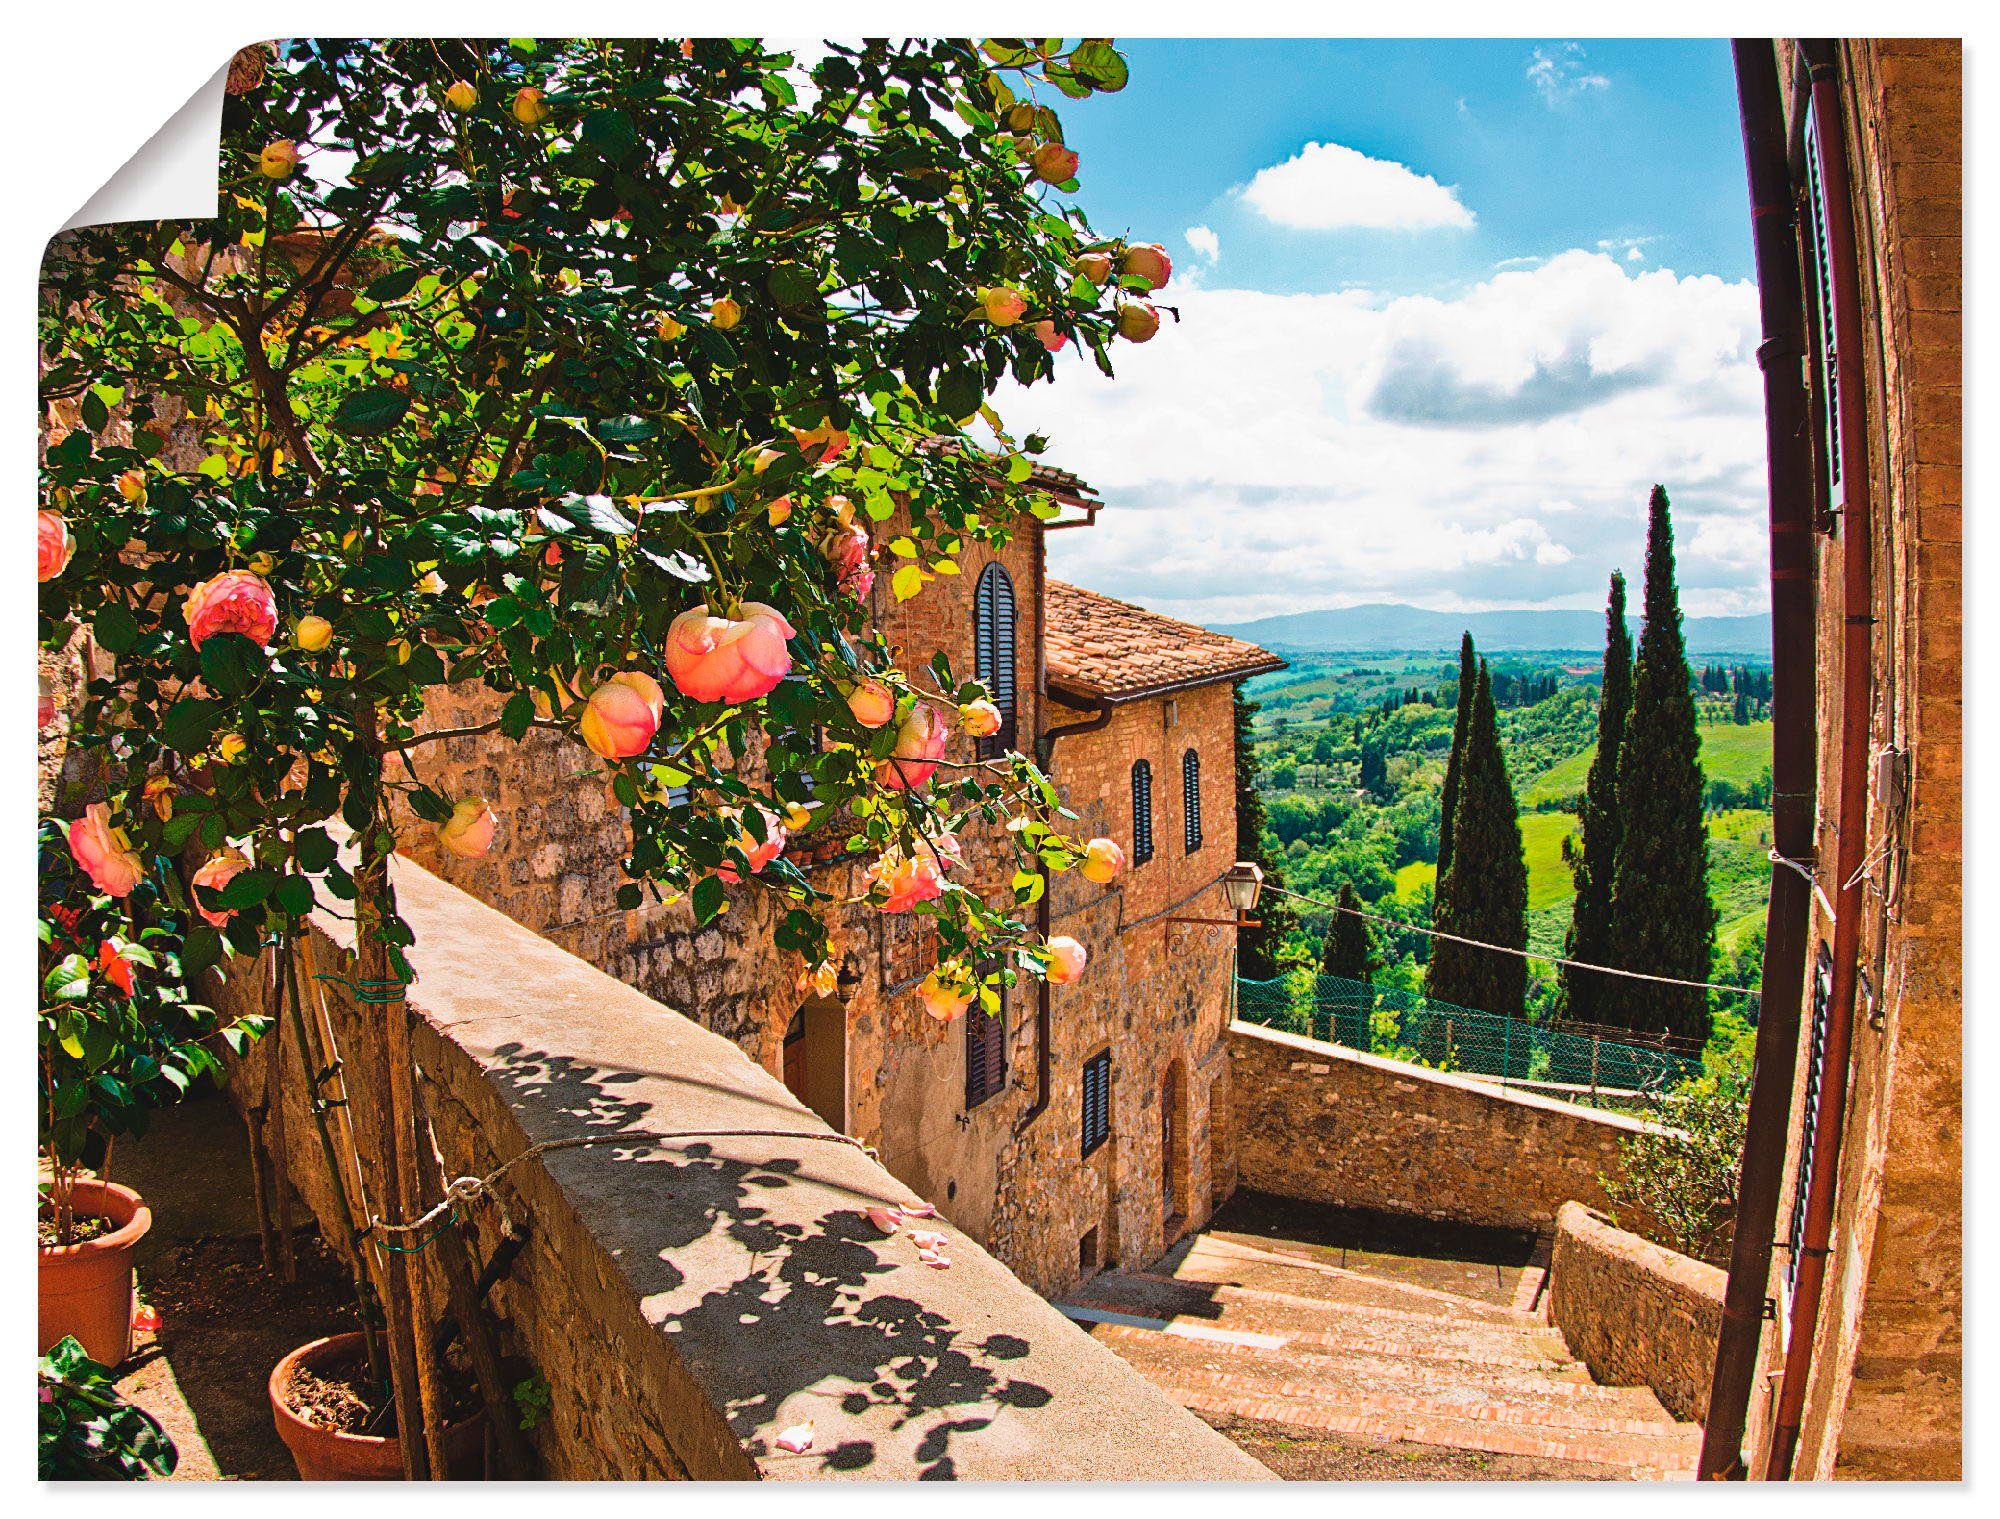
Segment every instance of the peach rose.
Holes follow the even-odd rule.
[[[1079,155],[1058,142],[1051,142],[1043,145],[1032,154],[1030,161],[1035,177],[1047,183],[1057,185],[1067,182],[1076,176],[1080,163]]]
[[[512,103],[512,113],[521,124],[532,127],[546,122],[552,113],[545,101],[543,93],[539,88],[524,87],[517,91]]]
[[[1149,290],[1157,290],[1166,284],[1171,277],[1172,261],[1165,249],[1158,244],[1134,244],[1127,249],[1121,267],[1121,274],[1129,276],[1136,276],[1146,281]]]
[[[697,701],[747,702],[763,696],[775,688],[792,667],[786,643],[796,632],[778,611],[761,603],[743,602],[741,619],[712,616],[706,605],[699,605],[680,615],[668,629],[666,658],[670,678],[683,694]]]
[[[1043,319],[1035,324],[1033,331],[1035,336],[1050,353],[1060,352],[1068,343],[1068,336],[1059,330],[1052,319]]]
[[[1073,936],[1060,935],[1049,938],[1046,946],[1050,954],[1045,977],[1051,985],[1069,985],[1081,979],[1088,957],[1085,947]]]
[[[74,554],[75,542],[64,517],[56,512],[44,510],[37,513],[38,547],[38,582],[46,582],[58,576],[66,569]]]
[[[664,692],[653,678],[639,671],[625,670],[612,675],[589,695],[579,722],[579,734],[594,753],[609,760],[627,759],[643,752],[649,746],[663,719]]]
[[[921,903],[941,896],[947,870],[963,865],[962,849],[954,835],[945,833],[920,840],[914,852],[906,855],[899,847],[887,848],[865,872],[871,891],[878,888],[882,891],[881,912],[904,913]]]
[[[870,678],[862,681],[849,691],[846,698],[850,711],[861,726],[870,729],[881,728],[894,718],[897,702],[895,694],[881,681]]]
[[[944,755],[949,737],[949,726],[937,708],[929,702],[919,700],[902,722],[891,756],[878,764],[876,774],[877,782],[888,789],[913,789],[928,782]]]
[[[252,571],[226,571],[195,587],[185,600],[183,609],[192,644],[197,650],[208,638],[217,634],[241,634],[260,646],[266,646],[277,630],[278,619],[274,595],[266,581]]]
[[[767,505],[767,520],[772,527],[781,526],[790,519],[794,509],[792,497],[788,494],[778,497]]]
[[[836,573],[838,586],[858,601],[866,598],[876,577],[870,561],[871,544],[867,531],[858,524],[829,534],[822,542],[821,550]]]
[[[978,297],[985,319],[994,326],[1007,327],[1018,321],[1027,309],[1027,300],[1019,291],[1004,286],[980,289]]]
[[[724,297],[712,303],[710,311],[710,322],[715,329],[726,331],[732,329],[740,323],[743,312],[741,305],[732,298]]]
[[[331,621],[318,615],[309,614],[300,618],[294,630],[294,644],[304,652],[317,652],[324,650],[331,642],[333,631]]]
[[[776,815],[769,810],[759,806],[764,828],[764,838],[759,842],[747,828],[741,830],[735,843],[748,858],[750,873],[757,874],[782,853],[787,841],[787,830]],[[717,868],[716,875],[725,881],[735,885],[741,878],[735,866],[726,864]]]
[[[235,850],[225,850],[213,856],[198,869],[192,878],[193,887],[219,892],[237,875],[250,866],[249,860]],[[195,897],[197,913],[210,925],[219,928],[225,926],[234,915],[234,909],[212,909],[202,903],[198,890]]]
[[[992,701],[982,698],[961,705],[959,709],[961,726],[966,733],[977,738],[990,737],[1000,732],[1004,721],[1002,713]]]
[[[1110,277],[1112,262],[1110,255],[1104,252],[1091,252],[1079,256],[1074,264],[1075,270],[1093,285],[1103,286]]]
[[[1120,304],[1117,309],[1116,328],[1119,335],[1134,343],[1148,342],[1158,331],[1160,319],[1154,307],[1145,301],[1134,300]]]
[[[440,843],[453,854],[466,859],[480,859],[488,853],[493,843],[497,822],[496,816],[484,798],[475,796],[462,799],[456,804],[451,817],[437,827],[437,836]]]
[[[291,177],[299,166],[300,155],[296,146],[291,140],[273,140],[261,150],[259,158],[259,172],[263,177],[275,181],[282,181]]]
[[[926,1015],[941,1022],[954,1021],[965,1013],[977,989],[963,964],[948,962],[934,969],[921,984],[919,993]]]
[[[1125,852],[1115,841],[1105,837],[1097,837],[1088,841],[1080,871],[1084,878],[1100,885],[1107,885],[1124,870],[1126,862]]]
[[[128,896],[144,876],[144,866],[124,832],[110,823],[108,804],[94,803],[86,808],[84,816],[71,822],[68,831],[68,843],[72,856],[99,889],[115,898]]]

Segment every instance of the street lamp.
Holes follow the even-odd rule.
[[[1227,903],[1240,917],[1255,910],[1260,896],[1264,877],[1260,866],[1251,861],[1236,861],[1223,876],[1222,885]]]
[[[861,988],[863,979],[854,957],[850,954],[844,957],[836,976],[835,993],[838,1002],[844,1007],[851,1004]]]

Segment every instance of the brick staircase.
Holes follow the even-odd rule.
[[[1701,1438],[1698,1425],[1674,1421],[1648,1388],[1600,1386],[1568,1353],[1560,1332],[1523,1305],[1539,1275],[1511,1305],[1373,1275],[1203,1234],[1150,1269],[1099,1274],[1058,1307],[1190,1409],[1214,1420],[1244,1419],[1369,1442],[1401,1442],[1603,1470],[1603,1474],[1653,1479],[1691,1476]]]

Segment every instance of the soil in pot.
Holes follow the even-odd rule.
[[[403,1475],[395,1410],[369,1372],[361,1335],[351,1333],[328,1337],[292,1352],[272,1374],[270,1390],[277,1427],[306,1480],[393,1480]],[[484,1411],[459,1347],[454,1343],[445,1359],[446,1437],[453,1477],[462,1479],[480,1476],[484,1429]]]

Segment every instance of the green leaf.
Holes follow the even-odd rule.
[[[409,793],[408,800],[412,811],[420,818],[433,823],[442,823],[449,820],[454,810],[452,802],[440,793],[429,787],[417,787]]]
[[[307,828],[299,830],[295,839],[296,856],[300,868],[309,873],[316,874],[326,869],[337,857],[337,845],[323,828]]]
[[[636,531],[636,525],[621,513],[607,496],[593,495],[581,499],[580,503],[586,523],[603,536],[616,538],[628,536]]]
[[[937,383],[936,395],[938,407],[953,421],[963,421],[977,413],[984,398],[984,390],[979,380],[969,371],[954,368]]]
[[[1100,40],[1088,40],[1076,47],[1069,56],[1069,66],[1080,79],[1099,92],[1115,92],[1123,89],[1130,78],[1126,61],[1110,43]]]
[[[385,433],[400,423],[411,405],[408,394],[385,387],[373,387],[347,395],[334,414],[330,426],[352,436],[373,436]]]
[[[424,276],[425,271],[416,267],[406,267],[391,272],[368,284],[363,292],[367,299],[379,303],[385,303],[397,300],[410,293]]]
[[[534,702],[527,692],[515,692],[506,703],[501,714],[500,731],[510,739],[518,741],[530,730],[535,714]]]
[[[264,656],[256,644],[242,634],[213,634],[202,643],[199,656],[204,681],[213,689],[226,696],[240,695],[247,691],[267,666]]]
[[[300,917],[310,912],[314,904],[314,896],[310,881],[306,877],[298,875],[287,875],[280,878],[272,892],[272,900],[281,911],[293,917]]]
[[[693,911],[698,925],[706,925],[719,915],[726,901],[725,886],[718,876],[706,875],[696,882],[691,893]]]
[[[793,262],[781,262],[774,267],[767,279],[767,289],[780,306],[790,308],[802,306],[818,298],[819,284],[811,269]]]
[[[94,636],[100,645],[113,654],[123,654],[129,651],[137,640],[139,631],[133,615],[122,601],[109,601],[100,609],[93,620]]]
[[[637,141],[637,131],[630,116],[620,109],[607,107],[589,112],[581,120],[581,134],[584,140],[613,162],[621,161],[631,152]]]
[[[266,868],[252,868],[240,872],[226,883],[216,896],[223,908],[238,910],[258,905],[269,895],[278,878],[275,872]]]

